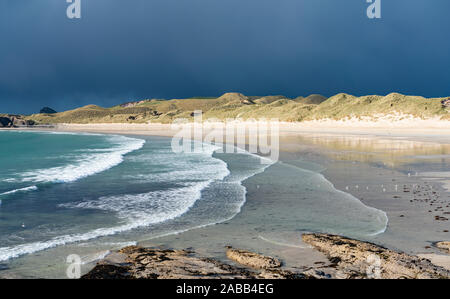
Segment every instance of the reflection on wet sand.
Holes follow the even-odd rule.
[[[404,169],[407,164],[419,163],[424,160],[428,163],[450,163],[450,144],[443,144],[428,142],[413,141],[399,138],[388,138],[384,137],[351,135],[343,136],[310,134],[306,135],[286,136],[282,136],[281,143],[284,150],[291,151],[318,149],[324,154],[334,160],[350,161],[381,164],[394,169]]]

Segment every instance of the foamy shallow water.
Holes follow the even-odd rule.
[[[227,221],[237,215],[245,203],[246,191],[241,182],[263,172],[268,167],[275,167],[274,171],[292,171],[294,180],[276,183],[280,196],[284,196],[283,206],[277,206],[277,193],[273,194],[274,204],[268,208],[267,213],[281,211],[280,217],[269,220],[261,216],[261,228],[272,234],[275,225],[281,225],[291,230],[300,229],[332,232],[337,231],[357,235],[366,235],[380,233],[386,228],[387,220],[383,212],[366,206],[348,194],[338,191],[317,172],[281,164],[273,165],[261,164],[259,158],[244,152],[237,154],[215,154],[216,146],[205,145],[202,153],[192,154],[176,154],[171,151],[170,139],[157,137],[131,137],[93,134],[61,134],[17,132],[0,132],[0,141],[8,142],[13,150],[1,153],[0,161],[4,166],[0,173],[0,261],[9,272],[15,271],[24,275],[48,277],[64,277],[65,257],[70,254],[78,254],[90,261],[110,250],[140,241],[173,234],[181,234],[186,231]],[[330,205],[336,205],[332,217],[320,215],[329,210]],[[288,192],[291,185],[296,187],[294,192]],[[350,219],[351,215],[360,215]]]

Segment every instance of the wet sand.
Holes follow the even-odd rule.
[[[375,150],[366,144],[378,137],[365,137],[352,136],[345,139],[346,149],[340,148],[342,143],[335,143],[330,147],[314,144],[313,140],[303,136],[298,140],[297,136],[281,137],[282,152],[280,158],[283,163],[295,163],[299,158],[320,164],[326,168],[322,173],[338,189],[351,194],[368,206],[385,211],[390,219],[385,233],[363,239],[389,248],[416,255],[426,254],[437,264],[448,268],[450,257],[432,246],[434,242],[450,239],[450,222],[445,219],[445,213],[450,212],[450,192],[443,188],[444,183],[440,181],[430,181],[420,173],[426,169],[429,159],[419,166],[414,167],[415,160],[404,163],[403,159],[415,153],[423,155],[424,146],[428,152],[427,158],[436,153],[448,152],[448,147],[437,144],[417,144],[400,141],[404,148],[400,146],[395,138],[383,141],[385,148]],[[230,244],[236,247],[244,248],[280,258],[290,267],[304,269],[321,263],[325,266],[329,263],[324,256],[302,243],[300,239],[301,231],[276,231],[264,235],[258,234],[259,223],[263,217],[270,221],[270,213],[264,215],[264,202],[272,200],[269,190],[257,185],[258,181],[263,180],[262,176],[273,176],[280,180],[284,178],[272,168],[268,168],[264,174],[249,179],[244,183],[248,191],[246,204],[241,213],[229,222],[185,233],[178,236],[171,236],[151,241],[144,245],[163,245],[178,248],[191,247],[208,256],[225,258],[223,247]],[[397,153],[392,154],[392,147],[398,148]],[[283,206],[282,194],[278,201]],[[348,138],[356,144],[348,144]],[[448,166],[448,161],[440,162]],[[327,138],[321,136],[322,142]],[[335,142],[332,137],[328,141]],[[409,167],[409,172],[404,171]]]
[[[412,130],[402,132],[372,131],[333,132],[319,133],[312,131],[300,131],[282,127],[280,143],[280,162],[295,165],[299,160],[312,162],[310,167],[323,166],[322,174],[338,189],[351,194],[368,206],[385,211],[390,219],[387,229],[384,233],[365,239],[380,245],[416,255],[421,255],[431,258],[436,264],[448,267],[450,256],[433,247],[433,242],[450,240],[450,224],[448,215],[450,202],[449,182],[446,169],[450,169],[450,135],[446,131],[420,132],[415,135]],[[191,248],[202,255],[226,260],[225,249],[227,245],[277,257],[284,261],[288,268],[303,270],[320,265],[326,266],[330,264],[324,255],[301,242],[301,231],[286,231],[275,226],[272,231],[261,230],[261,222],[272,222],[274,215],[264,207],[276,200],[279,205],[283,205],[283,197],[275,198],[270,192],[270,186],[261,186],[260,182],[272,177],[272,180],[283,180],[282,174],[274,167],[268,167],[264,173],[251,178],[244,182],[247,192],[247,200],[240,214],[227,222],[178,234],[140,242],[144,246],[160,246],[172,248]],[[174,133],[163,126],[149,130],[145,129],[134,130],[130,127],[122,126],[113,127],[89,125],[66,127],[62,130],[125,134],[170,136]]]
[[[439,265],[448,266],[450,256],[433,247],[433,242],[450,240],[450,223],[447,219],[450,211],[450,192],[449,188],[450,176],[444,169],[450,170],[450,131],[444,128],[410,128],[406,126],[397,128],[377,127],[330,127],[316,129],[312,126],[302,127],[288,124],[280,126],[280,162],[295,165],[297,160],[308,161],[322,166],[326,169],[322,173],[337,189],[351,194],[368,206],[379,209],[387,213],[389,220],[387,230],[383,233],[365,240],[393,249],[416,255],[430,255]],[[284,179],[272,168],[268,168],[264,173],[251,178],[244,182],[247,192],[247,201],[240,214],[228,222],[184,233],[180,235],[154,239],[142,245],[159,245],[177,248],[194,248],[199,252],[208,256],[225,259],[224,246],[229,245],[255,251],[280,258],[290,267],[304,269],[321,263],[325,265],[329,262],[324,256],[303,243],[300,237],[301,231],[275,231],[264,236],[258,233],[258,224],[263,216],[270,222],[270,216],[263,210],[264,202],[272,200],[265,189],[257,184],[260,176],[273,176],[280,180]],[[158,125],[149,131],[140,127],[136,134],[172,136],[174,132],[169,130],[167,125]],[[111,131],[99,130],[103,132],[123,133],[123,127],[113,127]],[[282,205],[282,198],[278,198],[278,202]],[[79,126],[71,129],[80,130]],[[94,126],[89,129],[96,130]]]
[[[316,153],[320,153],[320,158],[310,155],[311,161],[319,161],[327,167],[323,175],[334,184],[336,188],[351,194],[367,205],[385,211],[390,219],[387,229],[384,233],[365,240],[393,249],[430,258],[439,265],[449,268],[450,256],[434,247],[433,242],[450,239],[450,223],[448,219],[450,212],[450,196],[448,171],[429,172],[431,170],[441,170],[450,169],[450,149],[445,136],[441,137],[420,136],[417,140],[406,136],[347,135],[291,135],[283,142],[288,145],[290,160],[302,155],[298,152],[307,152],[314,148]],[[302,150],[298,144],[303,144]]]

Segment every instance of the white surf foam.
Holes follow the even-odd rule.
[[[122,163],[124,155],[142,148],[145,143],[145,140],[120,136],[112,136],[107,139],[113,144],[112,148],[97,152],[81,155],[79,159],[77,159],[75,163],[63,166],[26,172],[20,175],[23,182],[31,182],[44,183],[48,182],[57,183],[63,183],[72,182],[107,170]]]
[[[19,245],[17,246],[0,248],[0,261],[4,261],[24,255],[67,244],[78,242],[91,240],[99,237],[108,236],[172,219],[181,215],[188,211],[189,209],[201,195],[201,190],[210,182],[207,182],[193,186],[162,192],[161,191],[151,192],[143,194],[108,197],[101,198],[97,201],[91,201],[83,202],[73,205],[63,205],[69,208],[77,208],[98,209],[116,212],[118,216],[126,221],[124,225],[108,228],[99,228],[86,233],[75,234],[59,236],[47,241],[37,242]]]
[[[175,218],[185,213],[195,202],[201,195],[201,191],[210,184],[210,180],[182,188],[175,188],[167,190],[155,191],[136,195],[129,194],[117,196],[103,197],[97,200],[86,201],[74,204],[63,204],[59,207],[86,209],[96,209],[115,213],[118,217],[127,221],[130,229],[162,222],[171,219]]]
[[[25,192],[34,191],[38,189],[38,187],[36,186],[31,186],[29,187],[21,188],[5,192],[4,193],[0,193],[0,197],[3,196],[13,194],[20,192]]]
[[[259,168],[254,169],[251,171],[237,175],[236,174],[231,177],[227,177],[227,183],[234,185],[238,188],[242,189],[242,197],[235,202],[233,211],[230,211],[229,215],[215,221],[187,228],[160,234],[152,237],[147,240],[149,240],[161,238],[173,235],[177,235],[193,230],[215,225],[226,222],[231,220],[238,215],[241,211],[246,201],[246,189],[243,185],[243,182],[248,179],[265,171],[267,168],[276,163],[276,161],[271,160],[238,148],[237,149],[237,153],[246,155],[254,157],[258,160],[267,159],[265,163],[261,163]],[[219,147],[215,147],[215,151],[221,148],[219,144]]]
[[[64,204],[59,207],[86,209],[95,209],[113,212],[120,218],[123,219],[124,224],[115,227],[95,229],[89,232],[83,233],[59,236],[49,240],[45,241],[29,243],[15,246],[0,248],[0,261],[4,261],[24,255],[67,244],[86,241],[106,236],[109,236],[173,219],[182,215],[190,209],[201,196],[202,190],[208,186],[213,180],[222,180],[230,173],[225,162],[219,159],[212,158],[212,155],[217,148],[213,146],[207,146],[202,154],[207,155],[215,161],[215,176],[206,181],[188,184],[184,187],[138,194],[129,194],[107,197],[103,197],[96,200],[85,201],[73,204]],[[197,173],[202,173],[206,169],[199,167]],[[208,168],[212,165],[206,165]]]

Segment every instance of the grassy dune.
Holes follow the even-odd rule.
[[[450,120],[449,108],[444,108],[441,103],[442,98],[426,98],[414,96],[407,96],[395,93],[384,96],[370,96],[356,97],[346,94],[339,94],[327,99],[319,95],[312,95],[305,98],[301,97],[290,99],[283,96],[250,97],[235,93],[228,93],[218,98],[200,98],[161,100],[144,100],[107,108],[91,105],[73,110],[52,114],[35,114],[26,118],[42,123],[145,123],[150,122],[169,123],[178,118],[192,119],[194,110],[203,110],[203,119],[209,119],[213,118],[221,120],[229,118],[251,119],[270,118],[276,118],[282,121],[295,122],[299,121],[323,119],[333,119],[337,120],[353,117],[357,118],[370,117],[375,118],[385,115],[408,115],[420,118],[440,118]]]

